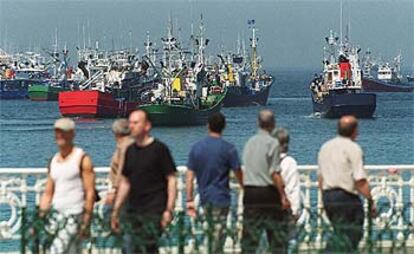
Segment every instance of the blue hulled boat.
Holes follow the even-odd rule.
[[[316,74],[310,86],[313,105],[313,111],[320,114],[324,117],[331,118],[338,118],[345,115],[353,115],[360,118],[372,118],[376,108],[376,95],[373,93],[367,93],[362,91],[362,72],[359,63],[359,58],[358,54],[360,50],[351,46],[349,42],[342,43],[342,41],[337,45],[338,37],[334,36],[331,30],[330,36],[325,39],[328,45],[325,50],[324,69],[320,75]]]
[[[377,61],[373,61],[371,55],[371,51],[368,49],[365,54],[363,61],[363,76],[362,87],[364,91],[369,92],[414,92],[414,84],[410,84],[409,76],[408,75],[406,83],[401,73],[401,65],[402,59],[401,52],[395,57],[392,64],[386,63],[388,62],[377,63]]]
[[[24,99],[28,97],[28,93],[27,82],[26,84],[24,80],[0,80],[0,99]]]
[[[225,85],[227,88],[227,94],[223,102],[224,107],[252,106],[255,105],[266,105],[267,103],[271,88],[273,84],[273,80],[272,76],[267,74],[261,67],[261,63],[262,59],[257,54],[258,39],[256,35],[255,20],[249,20],[248,23],[252,31],[251,44],[251,55],[247,56],[244,49],[240,49],[240,44],[236,54],[228,55],[226,59],[219,55],[223,67],[221,72],[225,74],[223,80],[225,81]],[[249,58],[249,62],[245,60]]]
[[[312,92],[313,108],[314,112],[319,112],[323,116],[327,118],[338,118],[345,115],[353,115],[359,118],[371,118],[376,110],[376,94],[372,93],[365,93],[358,90],[344,89],[332,90],[325,96],[323,100],[318,100]]]
[[[267,103],[272,84],[270,84],[260,88],[256,90],[250,87],[246,86],[241,87],[239,86],[228,86],[227,94],[223,102],[224,106],[227,107],[248,106],[257,105],[266,105]]]

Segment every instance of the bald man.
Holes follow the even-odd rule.
[[[120,225],[119,221],[121,207],[126,203],[124,221],[124,225],[129,225],[129,229],[124,232],[124,248],[123,253],[158,253],[158,248],[157,243],[163,229],[172,221],[176,195],[176,167],[169,150],[167,146],[150,135],[152,125],[147,113],[142,110],[136,110],[129,116],[129,127],[131,134],[135,139],[135,142],[127,148],[118,187],[111,219],[111,227],[114,232],[120,232]]]
[[[319,186],[322,192],[324,207],[327,215],[331,222],[334,229],[334,240],[328,241],[327,248],[327,252],[356,252],[358,249],[358,245],[363,235],[363,228],[364,214],[362,202],[359,196],[359,193],[366,198],[372,208],[372,214],[375,215],[375,206],[371,195],[366,173],[363,162],[363,152],[361,148],[355,141],[358,134],[358,122],[356,118],[352,116],[344,116],[338,122],[338,136],[326,142],[321,148],[318,157],[318,167]]]
[[[283,210],[288,209],[290,205],[284,190],[284,185],[281,177],[280,160],[280,150],[278,140],[270,135],[276,125],[275,118],[273,112],[269,110],[263,110],[259,113],[258,122],[259,132],[249,139],[245,146],[243,153],[243,158],[244,166],[243,171],[244,197],[243,201],[244,209],[243,241],[242,246],[244,253],[254,253],[259,245],[263,230],[265,230],[269,244],[271,253],[283,253],[288,241],[287,219]]]

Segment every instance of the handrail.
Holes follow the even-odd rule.
[[[11,174],[43,174],[47,173],[47,169],[40,167],[24,167],[16,168],[2,167],[0,170],[0,175]],[[375,172],[393,169],[393,170],[397,170],[410,171],[414,172],[414,164],[393,164],[389,165],[366,165],[365,168],[367,171],[371,171]],[[318,166],[316,165],[298,165],[299,172],[317,171]],[[108,167],[99,166],[94,168],[96,173],[108,173],[111,169]],[[178,166],[177,171],[181,172],[186,170],[186,166]]]

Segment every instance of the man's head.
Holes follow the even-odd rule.
[[[258,124],[260,128],[266,131],[271,132],[275,127],[276,126],[275,119],[273,112],[270,110],[267,109],[260,111],[258,118]]]
[[[223,131],[226,125],[225,117],[222,113],[218,112],[210,115],[208,119],[208,127],[209,131],[213,133],[222,134]]]
[[[116,139],[131,135],[130,134],[129,123],[127,119],[118,119],[117,121],[116,119],[112,125],[112,131]]]
[[[353,116],[344,116],[340,118],[338,122],[338,134],[341,136],[349,138],[353,140],[355,140],[358,134],[358,120]]]
[[[283,128],[279,128],[274,132],[273,136],[278,139],[280,147],[281,153],[287,153],[288,151],[289,142],[290,138],[288,130],[287,130]]]
[[[75,136],[75,122],[69,118],[61,118],[56,121],[54,125],[56,145],[60,148],[64,148],[73,145],[73,141]]]
[[[132,136],[136,138],[142,138],[146,136],[150,133],[152,126],[148,113],[143,110],[139,109],[132,112],[129,117],[129,128]]]

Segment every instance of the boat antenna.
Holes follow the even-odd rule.
[[[83,47],[85,51],[86,48],[86,41],[85,30],[85,26],[83,23],[82,27],[83,33]]]
[[[130,42],[130,46],[131,54],[133,51],[133,47],[132,36],[132,32],[133,31],[129,30],[129,36]]]
[[[58,29],[56,26],[55,31],[55,38],[54,51],[57,52],[58,50]]]
[[[340,44],[342,47],[343,43],[343,4],[342,0],[340,0]]]
[[[238,32],[237,44],[236,48],[237,46],[236,51],[237,49],[237,54],[240,55],[241,51],[241,47],[240,36],[240,32]]]
[[[348,18],[347,31],[347,35],[348,41],[350,41],[351,25],[351,11],[350,11],[351,9],[348,3]]]
[[[80,37],[79,39],[80,35],[79,37],[80,32],[80,28],[79,19],[77,22],[77,47],[81,46],[80,45]]]
[[[88,17],[87,21],[88,31],[88,47],[91,48],[91,34],[90,25],[90,21]]]

